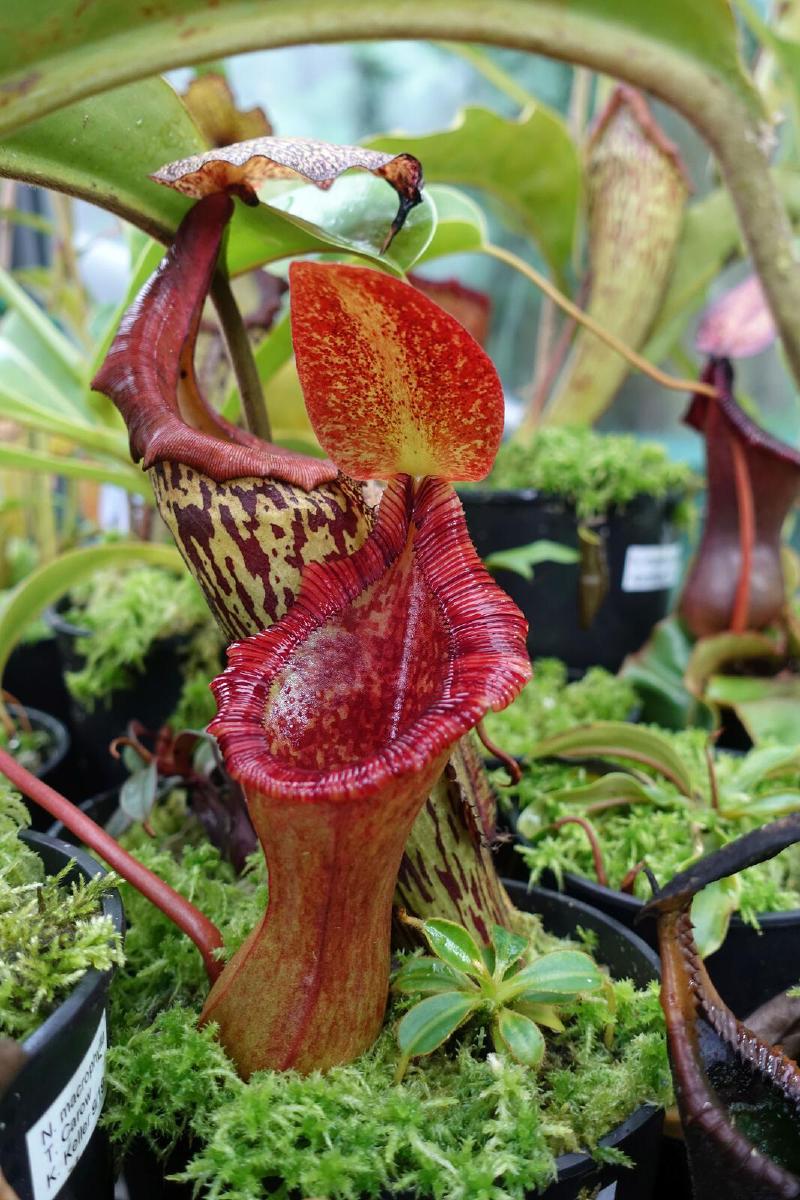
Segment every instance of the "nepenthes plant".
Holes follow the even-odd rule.
[[[490,360],[463,327],[416,288],[379,271],[338,263],[294,262],[290,272],[292,331],[298,371],[313,427],[330,460],[288,452],[222,421],[201,396],[193,371],[194,342],[234,200],[249,202],[253,183],[288,162],[319,182],[330,181],[343,166],[338,148],[265,140],[253,151],[217,153],[166,170],[172,184],[198,195],[165,259],[124,319],[95,385],[117,403],[129,427],[132,456],[149,471],[161,511],[229,638],[229,667],[213,684],[219,712],[213,726],[229,774],[240,783],[269,868],[270,896],[266,917],[224,967],[216,954],[221,936],[207,919],[153,878],[67,803],[35,787],[4,757],[3,766],[14,780],[182,924],[201,948],[212,985],[202,1019],[216,1022],[223,1044],[244,1077],[263,1067],[308,1071],[350,1061],[372,1043],[382,1024],[388,987],[391,914],[398,872],[406,908],[460,920],[485,943],[493,922],[513,926],[514,913],[487,855],[492,819],[490,792],[465,738],[487,711],[508,705],[530,676],[524,619],[479,562],[451,481],[480,479],[490,468],[503,428],[503,392]],[[362,151],[367,169],[401,172],[398,226],[416,193],[416,161]],[[376,512],[367,504],[361,483],[387,481]]]

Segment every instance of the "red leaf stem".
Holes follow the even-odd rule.
[[[608,878],[606,873],[601,849],[596,832],[590,822],[584,817],[576,815],[568,815],[555,820],[552,827],[556,830],[567,824],[577,824],[583,829],[590,843],[591,847],[596,875],[599,885],[608,887]]]
[[[210,983],[221,974],[224,964],[213,953],[223,945],[222,935],[217,927],[191,903],[126,851],[94,821],[59,793],[30,773],[5,751],[0,748],[0,771],[19,789],[107,862],[115,871],[161,911],[194,942],[200,952]]]
[[[755,518],[753,492],[744,450],[740,440],[733,438],[730,445],[734,474],[739,523],[739,530],[741,561],[731,616],[730,631],[739,634],[746,631],[749,606],[755,535]]]

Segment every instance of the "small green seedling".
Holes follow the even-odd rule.
[[[410,959],[398,972],[393,981],[393,991],[426,996],[403,1016],[397,1029],[401,1056],[396,1079],[402,1079],[410,1059],[432,1053],[473,1016],[484,1016],[490,1023],[495,1050],[510,1054],[517,1062],[535,1069],[540,1065],[546,1048],[540,1025],[558,1032],[564,1028],[555,1006],[573,1000],[578,994],[602,989],[603,977],[595,962],[584,952],[560,949],[540,956],[531,962],[525,960],[530,948],[527,939],[494,924],[490,946],[480,949],[466,929],[454,922],[438,919],[419,921],[404,917],[405,921],[420,929],[434,955]]]

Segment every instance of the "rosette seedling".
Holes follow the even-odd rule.
[[[540,1066],[546,1049],[540,1026],[559,1032],[565,1028],[557,1009],[583,994],[598,991],[603,985],[603,975],[588,954],[573,950],[556,950],[531,959],[528,938],[494,925],[489,946],[480,948],[465,928],[453,922],[434,918],[421,922],[411,921],[419,928],[433,955],[407,959],[392,981],[392,989],[397,993],[424,997],[403,1015],[397,1033],[401,1055],[397,1077],[402,1077],[411,1059],[428,1055],[444,1044],[457,1030],[472,1020],[489,1025],[495,1050],[509,1055],[516,1061],[535,1070]]]

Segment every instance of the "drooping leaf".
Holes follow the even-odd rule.
[[[467,975],[437,958],[424,957],[409,959],[392,979],[392,991],[410,994],[418,993],[422,995],[435,994],[456,990],[466,991],[475,986]]]
[[[498,979],[502,979],[509,967],[516,963],[525,952],[528,946],[528,939],[513,933],[496,924],[492,928],[491,942],[494,952],[494,967],[493,974]]]
[[[588,249],[590,277],[589,314],[635,349],[641,348],[655,320],[670,276],[689,189],[688,178],[677,151],[655,121],[642,94],[620,84],[613,93],[592,134],[587,150]],[[583,327],[579,332],[546,413],[548,424],[590,424],[610,403],[630,368],[625,360]]]
[[[751,275],[718,298],[704,313],[698,327],[695,343],[698,352],[707,356],[735,359],[759,354],[775,341],[777,332],[758,277]]]
[[[505,1001],[544,1004],[563,1002],[582,992],[598,990],[602,985],[603,977],[595,962],[585,952],[565,950],[546,953],[503,984],[500,993]]]
[[[569,266],[582,181],[577,150],[560,115],[539,104],[512,121],[484,108],[468,107],[459,114],[451,130],[417,137],[402,135],[373,137],[367,144],[386,151],[408,150],[423,161],[427,181],[483,188],[502,200],[530,232],[556,275],[562,280]]]
[[[399,208],[386,236],[382,249],[387,249],[396,233],[401,229],[409,211],[421,202],[422,168],[418,159],[404,151],[393,155],[351,146],[341,146],[305,138],[261,137],[210,150],[166,164],[152,175],[155,180],[193,198],[200,198],[222,192],[239,196],[252,206],[258,203],[257,189],[269,180],[299,178],[327,190],[344,171],[353,168],[366,170],[386,180],[399,196]]]
[[[476,480],[488,473],[501,437],[504,411],[502,387],[490,360],[459,323],[414,288],[381,273],[343,265],[295,261],[290,270],[293,338],[297,367],[310,419],[320,443],[342,469],[356,479],[385,478],[396,474],[435,475],[449,479]]]
[[[625,722],[599,721],[591,724],[579,726],[556,734],[537,743],[530,752],[531,758],[556,757],[568,758],[607,757],[627,759],[650,767],[675,784],[684,795],[692,796],[691,778],[685,765],[667,738],[651,730]]]
[[[570,564],[579,562],[579,554],[575,549],[546,539],[541,539],[534,542],[505,550],[493,552],[484,559],[484,565],[493,573],[499,570],[511,571],[530,581],[534,575],[533,568],[543,562],[552,562]]]
[[[784,605],[784,580],[781,553],[781,537],[784,519],[800,493],[800,453],[761,430],[732,397],[733,371],[727,359],[711,360],[702,377],[719,389],[719,400],[696,394],[684,420],[702,433],[705,439],[708,483],[707,515],[702,539],[680,598],[679,613],[693,634],[699,638],[726,630],[736,633],[761,629],[779,618]]]
[[[755,787],[771,777],[784,776],[800,766],[800,747],[796,744],[783,744],[753,750],[744,757],[734,773],[730,781],[731,786],[742,791],[752,791]]]
[[[497,1015],[493,1028],[494,1041],[497,1049],[505,1049],[517,1062],[535,1069],[540,1065],[544,1055],[545,1047],[544,1039],[539,1029],[531,1018],[507,1008],[503,1008]]]
[[[401,1051],[405,1059],[426,1055],[431,1053],[445,1042],[476,1010],[481,1000],[460,992],[451,992],[429,997],[417,1004],[404,1015],[398,1027],[398,1040]]]
[[[612,771],[589,783],[575,788],[549,791],[548,795],[555,804],[564,801],[580,805],[595,806],[599,808],[616,804],[657,804],[659,799],[659,787],[653,783],[645,783],[640,779],[633,775],[617,771]]]
[[[690,692],[699,698],[707,695],[707,685],[710,678],[719,673],[727,666],[741,670],[741,664],[748,662],[768,664],[773,667],[781,661],[782,649],[777,639],[770,637],[768,633],[763,634],[746,632],[742,633],[719,633],[700,638],[691,651],[685,670],[685,683]]]
[[[0,446],[0,467],[94,481],[98,483],[107,483],[151,500],[151,490],[145,476],[134,468],[127,469],[118,464],[110,465],[76,456],[63,456],[6,444]],[[3,407],[2,397],[0,393],[0,412]]]
[[[706,958],[720,947],[726,938],[731,916],[738,910],[741,888],[738,876],[712,882],[695,896],[691,908],[691,914],[695,940],[701,957]]]

